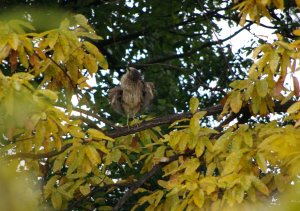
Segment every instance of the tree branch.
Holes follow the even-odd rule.
[[[165,124],[170,124],[178,120],[188,118],[188,119],[192,118],[193,114],[190,112],[185,112],[187,113],[175,114],[168,115],[161,117],[157,117],[151,120],[139,124],[139,127],[133,126],[127,127],[129,126],[120,127],[119,126],[117,130],[108,130],[104,132],[105,134],[106,135],[112,138],[116,138],[121,136],[125,136],[129,134],[132,134],[148,129]],[[222,112],[223,108],[224,105],[216,105],[214,106],[197,110],[197,112],[202,111],[207,111],[206,116],[214,115],[219,114]],[[280,106],[280,102],[275,102],[274,112],[285,112],[290,106],[296,102],[297,101],[288,101],[288,102]],[[241,109],[241,112],[249,111],[249,108],[247,104],[245,107]]]
[[[5,159],[9,159],[24,158],[22,159],[28,158],[35,159],[50,158],[60,154],[67,150],[68,148],[72,146],[71,142],[70,144],[66,144],[66,145],[62,147],[60,151],[55,150],[48,153],[35,154],[31,153],[18,153],[13,155],[9,155],[5,156]]]
[[[65,211],[70,211],[80,203],[87,198],[93,195],[97,192],[103,189],[113,187],[129,187],[134,185],[130,183],[118,183],[114,184],[108,184],[100,187],[100,186],[95,188],[88,194],[83,196],[72,204],[71,203]]]

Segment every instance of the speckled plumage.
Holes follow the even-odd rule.
[[[134,118],[134,114],[139,113],[148,106],[150,102],[154,95],[154,85],[150,82],[146,82],[142,80],[139,72],[133,67],[129,67],[126,74],[122,76],[121,81],[121,85],[116,87],[109,90],[108,95],[108,100],[110,103],[112,108],[118,113],[125,116],[125,111],[130,118]]]

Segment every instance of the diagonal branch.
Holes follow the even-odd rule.
[[[70,211],[80,203],[87,198],[93,195],[99,191],[103,189],[109,188],[112,187],[129,187],[134,185],[130,183],[117,183],[115,184],[108,184],[100,187],[100,186],[95,188],[88,194],[83,196],[72,204],[68,206],[68,208],[64,211]]]

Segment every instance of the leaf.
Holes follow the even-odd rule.
[[[195,191],[193,195],[193,200],[196,205],[200,208],[203,206],[204,202],[204,193],[202,189],[199,189],[195,190]]]
[[[249,176],[250,179],[254,187],[266,195],[269,195],[269,191],[265,184],[259,179],[255,176]]]
[[[95,55],[89,54],[85,54],[83,62],[84,65],[87,69],[90,75],[93,76],[93,74],[97,72],[98,68],[98,65],[96,60],[94,56]]]
[[[266,80],[257,80],[255,83],[255,85],[258,95],[263,98],[266,97],[268,90],[268,85]]]
[[[155,207],[158,206],[159,203],[161,199],[164,195],[164,191],[163,190],[159,190],[157,193],[156,197],[155,198]]]
[[[275,97],[280,95],[280,93],[283,89],[284,87],[283,85],[284,81],[282,77],[279,77],[275,85],[274,90],[274,95]]]
[[[121,157],[121,153],[119,149],[114,148],[111,153],[111,157],[112,161],[116,162],[120,162],[119,161]]]
[[[103,139],[108,140],[114,142],[115,140],[107,136],[103,133],[95,129],[91,128],[92,129],[87,130],[87,134],[88,133],[90,138],[95,139],[101,141]]]
[[[154,155],[154,158],[159,158],[164,157],[164,154],[167,147],[165,146],[161,146],[157,148]]]
[[[56,93],[48,89],[40,89],[42,90],[38,90],[35,94],[41,94],[47,97],[51,100],[52,103],[55,103],[58,99],[58,97]]]
[[[83,195],[85,195],[89,194],[91,190],[90,191],[90,187],[88,183],[86,183],[86,184],[79,187],[80,191]]]
[[[99,206],[98,209],[100,211],[111,211],[113,208],[114,207],[108,206]]]
[[[106,70],[107,68],[108,70],[108,64],[106,60],[103,55],[99,52],[98,48],[91,43],[87,41],[84,41],[83,43],[85,48],[91,53],[94,54],[94,55],[102,68]]]
[[[34,51],[33,50],[33,44],[31,40],[27,37],[23,35],[19,35],[19,38],[22,43],[22,44],[26,49],[28,53],[30,56],[33,55]]]
[[[193,158],[189,160],[185,170],[185,174],[187,175],[191,175],[192,173],[196,171],[196,170],[200,165],[199,159],[197,158]]]
[[[295,29],[297,30],[293,30],[293,34],[297,36],[300,36],[300,29]],[[296,2],[298,6],[299,9],[300,6],[300,0],[296,0]]]
[[[55,172],[61,169],[65,160],[65,159],[67,152],[66,150],[64,153],[62,153],[56,157],[53,167],[53,172]]]
[[[254,114],[258,114],[260,108],[261,102],[261,98],[258,94],[255,88],[252,93],[252,96],[251,107]]]
[[[186,121],[190,121],[190,119],[180,119],[182,120],[178,120],[172,123],[169,127],[170,128],[171,128],[175,125],[180,122]]]
[[[270,68],[273,74],[275,74],[275,73],[277,69],[277,67],[279,63],[279,56],[276,49],[272,49],[270,52],[269,56],[270,62]]]
[[[242,106],[242,101],[240,91],[238,90],[239,91],[235,91],[231,93],[230,100],[230,106],[233,112],[238,113],[240,110]]]
[[[195,113],[197,109],[199,104],[199,101],[196,97],[192,97],[190,100],[190,107],[191,113],[195,114],[193,113]]]
[[[238,151],[236,152],[234,152],[229,155],[226,160],[226,164],[224,170],[223,170],[221,175],[224,176],[231,173],[232,172],[239,166],[241,157],[243,155]]]
[[[58,30],[54,30],[50,32],[47,37],[48,39],[50,49],[53,49],[58,39]]]
[[[94,147],[90,145],[86,145],[85,148],[85,153],[93,165],[96,166],[100,163],[100,159],[99,155],[97,151]]]
[[[238,185],[236,189],[236,190],[235,194],[236,193],[235,197],[237,202],[240,203],[242,202],[245,196],[245,192],[242,186],[240,185]]]
[[[240,182],[244,190],[248,190],[251,186],[251,181],[249,177],[248,176],[244,176],[240,178]]]
[[[263,155],[259,153],[258,153],[255,158],[257,163],[262,171],[265,173],[267,173],[267,168],[266,161]]]
[[[242,138],[243,136],[243,140],[245,143],[246,144],[250,147],[252,147],[253,143],[252,133],[250,132],[244,132],[242,133],[241,134]]]
[[[200,129],[199,119],[194,117],[192,117],[190,123],[190,128],[192,133],[196,135],[196,133],[197,135]]]
[[[299,87],[299,83],[298,79],[294,76],[292,76],[293,80],[294,88],[294,92],[296,97],[299,97],[299,90],[300,92]]]
[[[111,152],[105,147],[105,146],[98,142],[94,141],[92,141],[91,144],[92,145],[103,152],[107,154]]]
[[[17,34],[16,33],[13,33],[9,34],[8,38],[8,42],[13,50],[17,50],[19,43],[19,39]]]
[[[297,102],[293,104],[287,109],[287,113],[291,113],[289,114],[294,113],[300,109],[300,101],[298,102]]]
[[[62,204],[62,199],[61,194],[57,191],[56,191],[52,193],[51,196],[51,201],[53,205],[54,209],[59,210],[61,208]]]

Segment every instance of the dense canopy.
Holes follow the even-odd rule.
[[[232,1],[212,0],[159,1],[133,0],[118,0],[28,1],[0,1],[0,108],[1,122],[0,153],[8,167],[0,169],[0,176],[7,171],[12,177],[3,177],[12,184],[10,179],[19,178],[19,174],[27,173],[22,179],[28,183],[28,187],[19,185],[4,190],[11,193],[11,201],[1,198],[3,194],[0,190],[0,202],[16,203],[21,192],[13,196],[19,186],[32,201],[28,200],[23,207],[11,207],[12,210],[33,210],[34,205],[39,210],[181,210],[216,210],[229,209],[256,210],[282,208],[282,206],[297,207],[298,194],[289,191],[297,188],[300,167],[299,120],[299,85],[298,76],[300,53],[299,0],[236,0]],[[127,117],[119,115],[109,104],[108,91],[120,84],[120,80],[129,66],[141,70],[142,80],[155,84],[155,96],[139,116],[139,122],[125,127]],[[271,41],[271,33],[277,37]],[[256,30],[258,25],[262,32]]]

